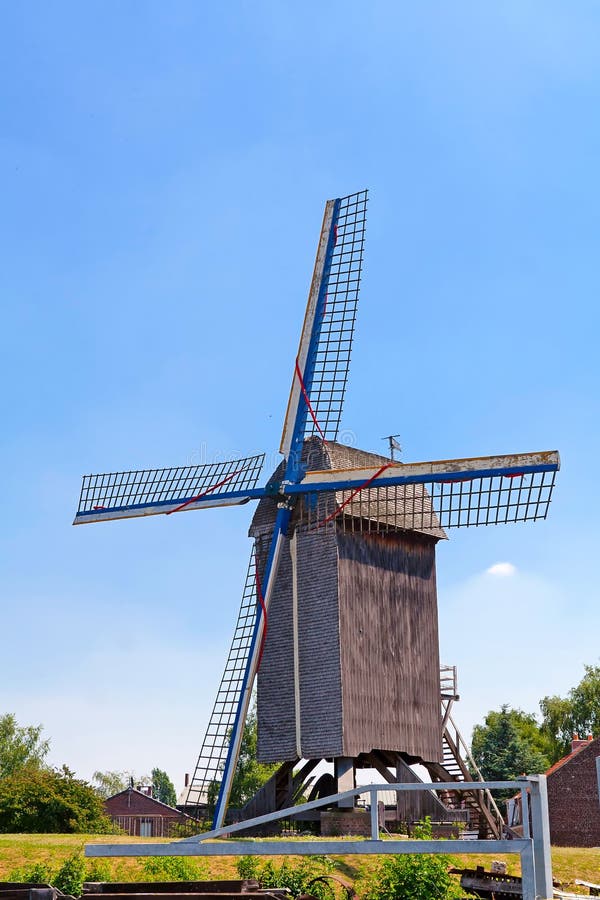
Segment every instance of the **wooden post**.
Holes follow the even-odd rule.
[[[354,761],[352,757],[336,757],[334,761],[335,777],[337,785],[336,789],[338,793],[351,790],[355,787],[354,768]],[[338,802],[338,808],[353,808],[355,804],[355,797],[350,797]]]

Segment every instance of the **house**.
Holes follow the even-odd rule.
[[[546,773],[547,779],[551,842],[558,846],[600,847],[600,803],[597,765],[596,760],[600,755],[600,737],[593,739],[591,735],[585,740],[581,740],[574,734],[571,752],[552,766]]]
[[[594,739],[591,735],[583,740],[574,734],[570,752],[546,771],[551,844],[558,846],[589,847],[600,847],[600,762],[600,737]],[[508,827],[516,835],[522,834],[522,825],[520,795],[508,801]]]
[[[138,788],[130,787],[104,800],[104,811],[114,824],[131,836],[150,837],[174,837],[185,836],[198,832],[198,823],[190,816],[153,798],[149,787]]]

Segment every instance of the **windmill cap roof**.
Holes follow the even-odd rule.
[[[384,488],[378,487],[366,488],[344,507],[344,516],[369,520],[397,529],[423,534],[438,540],[448,538],[433,510],[430,496],[423,485],[411,484]],[[390,462],[388,457],[336,442],[324,442],[315,436],[305,440],[303,450],[303,460],[308,471],[378,467]],[[276,514],[276,500],[270,496],[260,501],[252,521],[249,532],[250,536],[255,536],[273,525]],[[432,522],[432,527],[425,528],[411,527],[415,512],[421,519]],[[275,482],[283,477],[285,463],[281,462],[271,477]],[[336,491],[336,503],[340,506],[349,495],[341,491]],[[406,523],[404,528],[402,508],[405,499],[407,508]]]

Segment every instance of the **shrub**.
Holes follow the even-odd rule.
[[[258,868],[259,870],[258,858],[254,856],[241,856],[236,862],[236,867],[238,874],[241,879],[258,879]]]
[[[24,769],[0,780],[0,833],[106,833],[113,830],[111,822],[104,814],[102,801],[94,789],[85,782],[75,778],[67,768],[60,770],[46,770]]]
[[[74,897],[80,897],[83,890],[83,882],[86,880],[87,868],[85,860],[81,852],[76,852],[66,859],[52,878],[52,885],[63,893],[68,894]]]
[[[278,867],[272,860],[260,861],[258,857],[246,856],[239,859],[236,864],[238,873],[241,878],[258,880],[263,888],[287,888],[294,898],[303,893],[309,893],[313,896],[325,900],[331,900],[332,890],[327,884],[320,882],[315,883],[308,888],[310,882],[317,876],[329,873],[334,867],[333,862],[327,857],[321,854],[303,858],[299,863],[291,863],[285,859]]]
[[[52,870],[46,864],[40,863],[36,863],[16,869],[8,873],[6,880],[10,882],[36,884],[47,884],[51,883],[52,877]]]
[[[453,900],[461,896],[460,888],[450,875],[447,869],[455,862],[450,856],[438,854],[387,855],[364,883],[360,893],[364,900]],[[416,839],[431,839],[432,833],[430,819],[415,827],[413,834]]]
[[[143,861],[142,868],[145,878],[150,881],[196,881],[206,878],[207,872],[207,865],[205,861],[198,862],[187,857],[175,856],[148,857]]]
[[[113,880],[111,866],[107,860],[99,859],[93,859],[88,864],[85,881],[92,882],[109,882]]]

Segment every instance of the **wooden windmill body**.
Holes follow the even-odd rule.
[[[375,750],[441,763],[440,697],[435,545],[446,534],[438,525],[426,531],[400,529],[385,520],[385,506],[369,509],[370,521],[364,522],[363,499],[357,496],[327,527],[305,528],[300,515],[294,521],[282,552],[278,581],[271,601],[265,645],[258,677],[258,753],[260,762],[279,762],[302,759],[356,759]],[[311,438],[305,448],[309,469],[377,466],[387,461],[375,454]],[[275,517],[275,503],[269,499],[261,500],[249,531],[259,549],[269,543]]]

